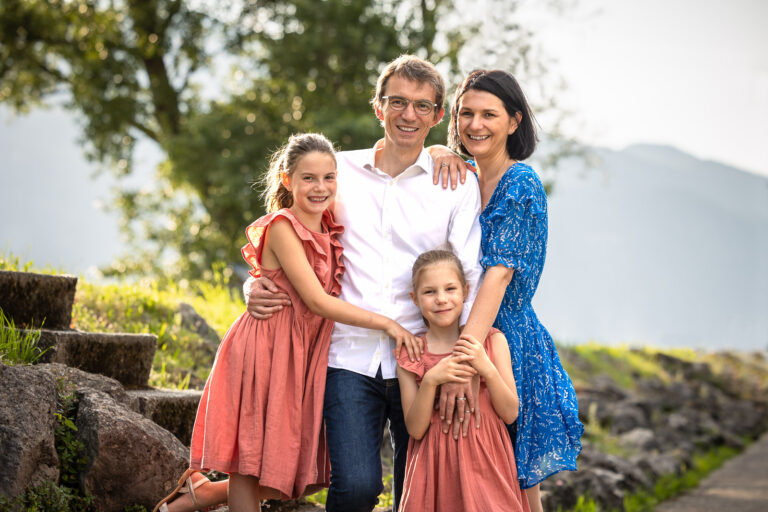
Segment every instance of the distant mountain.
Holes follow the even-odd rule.
[[[564,341],[602,340],[635,342],[665,346],[692,346],[765,350],[768,345],[768,177],[752,174],[715,162],[699,160],[668,146],[634,145],[622,151],[593,150],[598,162],[592,169],[572,160],[563,166],[550,199],[550,235],[547,262],[535,303],[539,316],[555,337]]]
[[[535,303],[539,317],[557,339],[564,341],[636,342],[667,346],[731,347],[742,349],[768,348],[768,177],[755,175],[714,162],[702,161],[669,147],[640,145],[617,151],[594,149],[598,164],[586,169],[581,161],[564,162],[550,199],[550,236],[547,262]],[[69,115],[59,112],[37,112],[14,121],[12,131],[0,123],[0,251],[11,251],[40,265],[50,264],[76,274],[92,266],[104,265],[126,250],[118,235],[118,216],[104,213],[96,204],[110,202],[113,179],[90,180],[94,166],[83,162],[81,149],[72,142],[78,132]],[[145,164],[142,179],[150,183],[151,166]]]

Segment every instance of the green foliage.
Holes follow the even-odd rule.
[[[20,258],[21,257],[10,254],[0,253],[0,270],[10,271],[14,271],[29,272],[32,267],[34,263],[31,261],[21,263]]]
[[[38,345],[41,334],[39,329],[31,328],[22,330],[16,329],[14,321],[6,316],[1,307],[0,310],[0,362],[8,365],[21,364],[32,364],[40,358],[48,349],[41,349]]]
[[[378,507],[387,508],[391,508],[394,504],[394,496],[392,486],[394,475],[390,472],[383,475],[383,482],[384,488],[382,492],[378,497]]]
[[[59,472],[60,476],[58,485],[54,482],[44,482],[28,489],[22,494],[12,499],[0,496],[0,510],[11,512],[59,512],[63,511],[82,512],[94,512],[93,497],[82,493],[79,484],[79,476],[88,464],[88,458],[84,455],[85,445],[76,438],[77,427],[74,423],[77,407],[76,399],[70,384],[60,379],[57,383],[57,409],[55,413],[56,425],[54,432],[54,442],[59,460]]]
[[[149,384],[156,387],[184,389],[189,387],[201,388],[207,378],[218,344],[207,342],[195,332],[183,325],[178,310],[179,302],[189,303],[209,324],[219,335],[223,335],[232,323],[245,309],[240,290],[229,287],[230,274],[220,265],[210,271],[208,280],[175,282],[146,280],[135,283],[97,285],[80,281],[73,311],[73,325],[80,330],[95,332],[151,333],[158,336],[158,349],[155,356]]]
[[[588,496],[579,496],[576,505],[572,508],[567,511],[569,512],[599,512],[597,505],[593,499]],[[558,512],[563,512],[561,507],[560,509],[559,507]]]
[[[134,243],[122,260],[106,270],[111,276],[127,273],[198,277],[216,261],[239,262],[244,227],[264,212],[260,198],[249,186],[265,169],[269,153],[295,131],[322,131],[344,149],[369,147],[382,133],[368,103],[381,65],[402,53],[416,53],[448,70],[449,84],[456,83],[460,74],[457,56],[466,42],[481,37],[478,20],[455,12],[453,0],[416,1],[372,0],[274,0],[267,2],[196,2],[181,0],[151,0],[144,2],[73,0],[40,1],[6,0],[0,4],[0,101],[22,112],[48,102],[64,101],[67,108],[79,114],[86,154],[121,176],[131,174],[137,140],[153,141],[167,158],[158,168],[154,188],[138,190],[122,189],[116,204],[123,216],[122,229]],[[492,11],[505,20],[494,33],[494,44],[479,53],[494,56],[494,65],[527,75],[530,83],[538,83],[547,69],[531,42],[533,34],[514,21],[518,1],[496,0]],[[553,90],[542,98],[540,112],[556,110]],[[429,141],[445,142],[446,121],[434,129]]]
[[[569,347],[558,347],[564,366],[575,383],[588,383],[595,375],[607,375],[620,387],[628,389],[634,388],[635,382],[638,377],[656,377],[667,383],[672,378],[662,366],[658,364],[653,356],[654,351],[650,349],[631,349],[625,345],[613,346],[601,345],[593,342]]]
[[[95,510],[92,496],[81,496],[71,488],[57,485],[52,482],[44,482],[39,485],[28,489],[23,494],[12,499],[0,496],[0,511],[9,512],[91,512]]]
[[[79,476],[88,464],[88,458],[85,454],[85,444],[77,438],[77,428],[74,422],[77,410],[77,401],[71,386],[65,380],[58,380],[57,385],[57,411],[55,415],[57,425],[54,432],[55,445],[59,459],[60,475],[60,484],[65,487],[72,488],[74,493],[79,493]]]
[[[124,508],[123,512],[147,512],[147,510],[144,506],[140,505],[131,505],[124,507]]]
[[[26,272],[33,272],[43,274],[53,274],[53,275],[66,273],[62,269],[49,266],[41,268],[35,267],[33,260],[22,262],[20,257],[10,253],[0,252],[0,270]]]

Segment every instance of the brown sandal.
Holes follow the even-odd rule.
[[[167,502],[168,503],[173,500],[181,494],[189,493],[189,494],[196,511],[200,508],[198,505],[195,495],[195,489],[206,483],[211,482],[203,474],[201,479],[196,482],[192,482],[191,476],[195,473],[200,473],[200,470],[187,469],[180,478],[176,487],[170,494],[157,503],[152,512],[168,512]]]

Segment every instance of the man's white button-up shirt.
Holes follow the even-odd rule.
[[[478,221],[481,202],[477,181],[471,176],[454,190],[432,184],[433,160],[424,149],[415,163],[394,178],[375,168],[374,149],[342,152],[337,154],[338,186],[334,209],[337,221],[345,227],[343,235],[345,273],[342,280],[341,299],[358,306],[392,318],[414,334],[426,331],[420,312],[410,298],[412,264],[421,253],[434,249],[450,249],[458,255],[464,266],[470,290],[462,321],[466,318],[477,291],[482,271],[479,264],[481,233]],[[396,378],[396,361],[392,353],[394,342],[383,332],[336,323],[331,338],[329,366],[348,370],[374,377],[380,365],[384,379]]]

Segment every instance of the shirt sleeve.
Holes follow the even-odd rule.
[[[483,268],[501,265],[524,273],[532,265],[530,260],[535,254],[537,235],[546,231],[546,197],[543,187],[537,178],[525,175],[519,176],[508,174],[503,177],[500,183],[497,197],[487,217],[488,231],[486,235],[485,252],[480,261]]]
[[[448,240],[454,252],[459,258],[462,263],[467,281],[470,287],[469,295],[464,305],[464,309],[461,319],[462,323],[466,322],[471,308],[481,283],[483,270],[480,264],[481,242],[482,235],[479,220],[481,205],[479,189],[473,176],[468,176],[466,183],[460,186],[461,195],[455,206],[454,212],[449,227]]]

